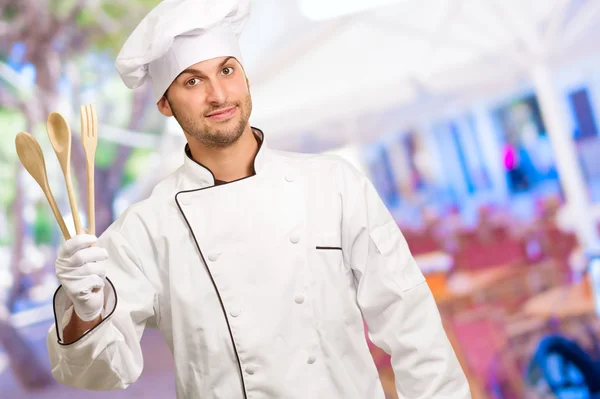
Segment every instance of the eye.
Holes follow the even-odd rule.
[[[189,80],[184,84],[187,86],[194,86],[200,83],[200,79],[196,78],[193,78]]]
[[[233,74],[234,68],[229,66],[224,68],[223,67],[222,73],[227,76]]]

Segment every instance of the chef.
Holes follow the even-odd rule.
[[[238,40],[249,11],[249,0],[165,0],[150,12],[128,38],[115,63],[124,83],[132,89],[150,83],[159,112],[176,118],[187,140],[181,167],[155,187],[150,197],[130,207],[99,237],[81,234],[65,242],[59,249],[55,270],[61,284],[54,297],[55,322],[46,338],[54,377],[61,383],[82,389],[99,390],[124,389],[136,381],[144,369],[140,339],[146,327],[159,330],[174,357],[177,399],[384,399],[384,393],[365,338],[363,319],[373,342],[390,354],[399,398],[415,399],[470,399],[469,385],[445,334],[434,299],[399,229],[368,179],[338,156],[296,154],[268,149],[268,133],[249,126],[252,103]]]

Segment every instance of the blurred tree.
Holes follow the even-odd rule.
[[[9,109],[24,116],[24,122],[20,129],[35,133],[37,124],[44,123],[48,114],[59,104],[62,86],[68,86],[74,94],[70,106],[78,115],[81,95],[79,95],[83,72],[74,64],[81,60],[83,54],[96,53],[105,60],[111,59],[124,41],[136,22],[152,7],[158,4],[158,0],[0,0],[0,111]],[[17,293],[21,291],[19,263],[23,256],[24,240],[25,236],[23,170],[14,153],[6,157],[5,146],[0,152],[0,162],[7,162],[13,171],[14,193],[2,195],[4,201],[9,201],[7,214],[11,215],[14,232],[12,245],[11,268],[15,282],[12,292],[6,296],[6,309],[12,309]],[[124,166],[131,152],[131,148],[117,146],[114,160],[109,167],[96,169],[96,182],[97,235],[101,233],[113,220],[112,203],[122,178]],[[131,98],[132,104],[127,128],[135,130],[141,128],[150,98],[148,89],[135,91]],[[4,347],[10,346],[23,348],[8,353],[29,354],[24,340],[15,339],[18,335],[7,322],[5,318],[0,318],[0,341]],[[78,135],[74,135],[72,158],[73,170],[78,181],[85,182],[84,154],[78,143]],[[42,374],[40,366],[32,357],[29,370],[35,381]],[[41,222],[34,230],[38,239],[49,240]],[[85,184],[79,184],[80,203],[85,203]],[[23,385],[30,386],[32,379],[20,372]],[[24,359],[10,359],[13,364],[22,365]],[[106,117],[99,108],[98,113],[100,120]],[[0,178],[4,182],[9,178],[3,174]],[[12,337],[7,343],[5,337]]]

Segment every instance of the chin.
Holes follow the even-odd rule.
[[[214,134],[219,137],[231,139],[237,139],[242,136],[244,129],[241,129],[239,123],[224,123],[219,125],[214,125],[213,130]]]

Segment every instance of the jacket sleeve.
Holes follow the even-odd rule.
[[[340,177],[338,181],[342,195],[342,241],[345,262],[350,265],[357,281],[357,301],[367,325],[371,341],[391,356],[391,362],[394,372],[397,392],[400,399],[464,399],[471,398],[468,382],[445,332],[437,306],[421,271],[410,253],[408,246],[396,223],[369,180],[350,165],[342,162]]]
[[[47,344],[53,377],[60,383],[77,388],[92,390],[104,390],[125,389],[140,377],[143,367],[143,359],[140,340],[147,323],[157,324],[156,299],[156,291],[141,270],[142,261],[131,246],[120,233],[109,228],[106,233],[99,238],[97,244],[108,251],[105,292],[105,308],[102,322],[74,342],[66,345],[62,340],[62,331],[70,319],[72,311],[72,304],[60,286],[54,296],[55,324],[51,327],[47,337]]]

